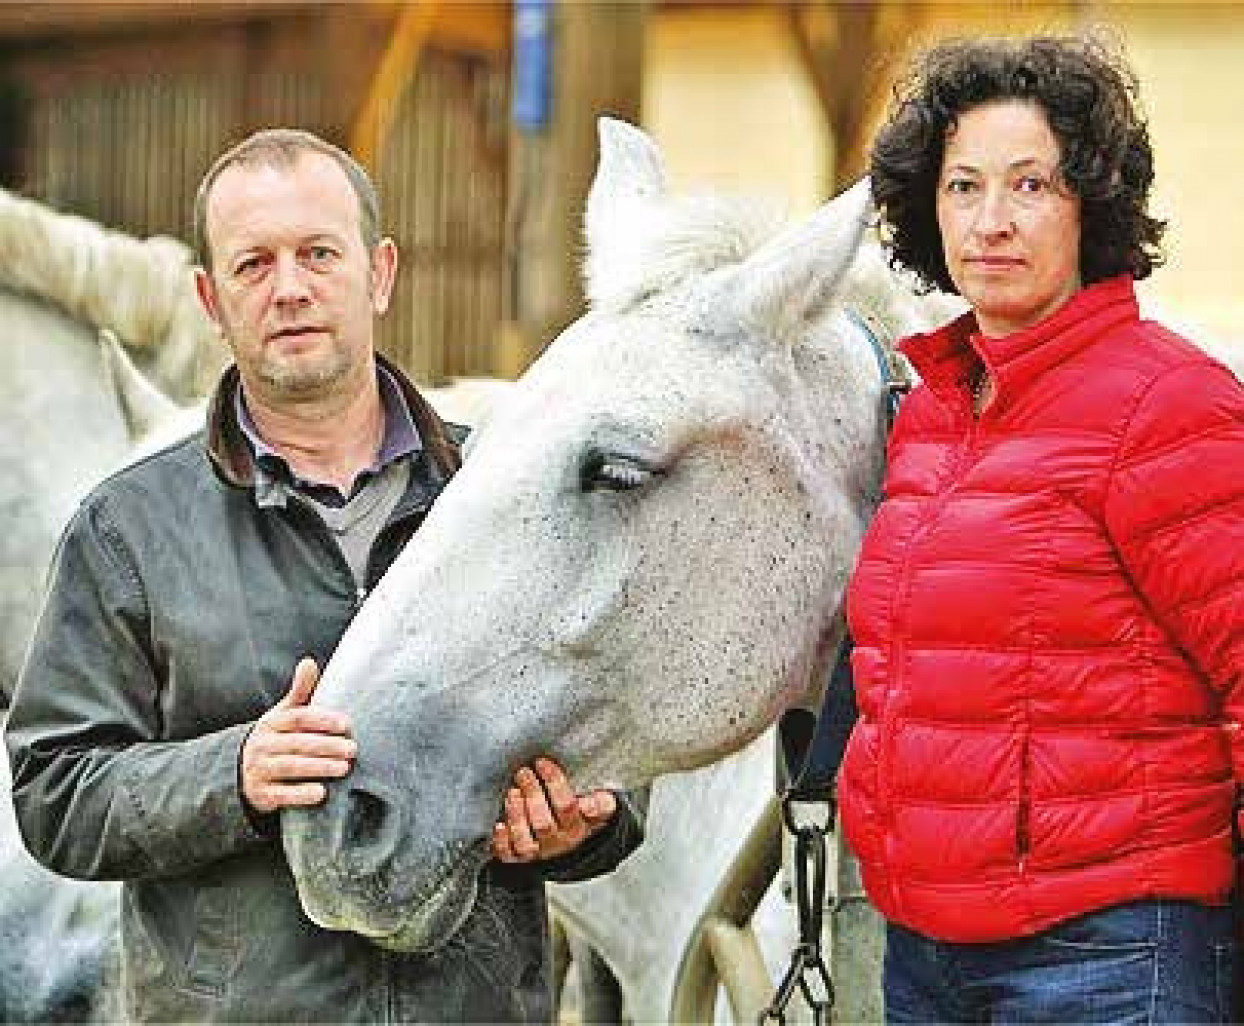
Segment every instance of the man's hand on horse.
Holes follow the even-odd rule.
[[[535,759],[534,768],[522,767],[515,774],[514,785],[507,790],[504,800],[504,819],[495,824],[491,841],[492,855],[502,862],[519,863],[552,858],[573,851],[608,822],[617,811],[617,799],[611,791],[597,790],[581,795],[576,794],[561,767],[550,759]]]
[[[351,770],[357,747],[351,736],[348,718],[342,712],[308,707],[319,678],[319,669],[311,658],[303,658],[296,666],[289,691],[278,703],[260,717],[246,739],[241,752],[241,774],[243,797],[253,812],[265,814],[289,807],[313,806],[324,802],[327,792],[323,780],[343,777]]]

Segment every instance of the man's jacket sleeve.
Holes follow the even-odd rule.
[[[491,873],[498,882],[528,884],[533,880],[558,883],[573,883],[588,880],[611,872],[639,847],[644,837],[648,792],[647,788],[638,791],[616,791],[617,812],[599,831],[587,838],[579,848],[558,857],[523,863],[506,863],[495,860],[489,863]]]
[[[125,879],[175,875],[269,840],[252,826],[242,806],[238,778],[238,755],[251,724],[245,723],[193,738],[171,739],[163,737],[158,666],[162,657],[153,644],[142,581],[102,505],[95,503],[82,507],[62,538],[53,565],[49,591],[6,724],[6,741],[12,765],[14,806],[25,844],[37,860],[63,875],[91,879]]]
[[[1244,783],[1244,587],[1244,389],[1227,370],[1207,361],[1199,361],[1168,371],[1141,397],[1130,419],[1105,496],[1104,515],[1124,567],[1165,630],[1220,696],[1236,782]]]
[[[646,813],[646,789],[643,793],[615,792],[618,810],[611,820],[579,848],[560,857],[533,864],[540,876],[548,882],[571,883],[590,879],[612,871],[643,842]]]

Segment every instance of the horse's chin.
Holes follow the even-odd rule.
[[[373,942],[386,949],[400,953],[427,954],[437,951],[451,940],[463,926],[474,907],[478,890],[478,871],[469,861],[463,860],[427,900],[418,907],[395,931],[369,937]]]
[[[434,888],[428,897],[404,915],[392,909],[351,908],[336,895],[311,893],[303,896],[304,909],[313,922],[326,929],[358,933],[379,946],[396,952],[426,954],[441,949],[461,929],[474,907],[478,890],[479,863],[475,858],[464,857],[459,860]]]

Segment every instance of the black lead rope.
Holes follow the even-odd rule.
[[[850,638],[844,644],[827,689],[820,715],[805,709],[793,709],[784,714],[779,725],[782,759],[788,781],[781,800],[783,821],[795,840],[795,893],[800,935],[788,967],[769,1005],[760,1013],[759,1023],[785,1023],[789,1004],[797,988],[813,1014],[814,1024],[829,1024],[835,1001],[835,992],[821,947],[827,878],[827,837],[833,828],[835,811],[833,786],[857,712],[850,670]]]
[[[835,991],[821,951],[821,931],[826,881],[826,831],[818,825],[805,825],[795,831],[795,870],[800,939],[792,954],[792,958],[769,1006],[761,1012],[758,1020],[760,1024],[771,1022],[786,1023],[786,1010],[797,987],[813,1014],[813,1022],[819,1026],[829,1023],[835,1000]]]

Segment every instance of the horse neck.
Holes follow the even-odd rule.
[[[854,464],[857,476],[862,474],[870,479],[879,476],[888,422],[886,405],[888,379],[899,370],[900,360],[894,348],[895,339],[888,326],[854,305],[847,304],[834,309],[810,332],[809,349],[814,356],[815,368],[808,376],[812,384],[812,416],[816,418],[827,454],[849,472]]]

